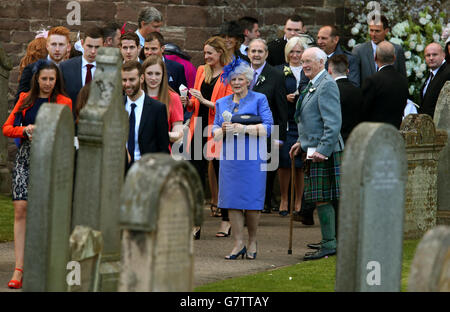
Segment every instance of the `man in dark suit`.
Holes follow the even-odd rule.
[[[362,121],[379,122],[389,123],[399,129],[402,121],[403,112],[406,105],[409,93],[408,86],[408,81],[406,77],[396,71],[394,66],[395,58],[395,49],[392,43],[383,40],[377,47],[375,60],[378,66],[379,70],[376,74],[368,78],[364,81],[362,89],[363,93],[364,101],[362,112]]]
[[[363,97],[361,89],[353,85],[347,77],[349,70],[349,63],[346,56],[342,54],[340,55],[333,55],[328,61],[329,63],[328,72],[335,80],[339,88],[342,120],[341,132],[344,142],[346,141],[354,127],[360,122],[361,109],[363,105]]]
[[[385,41],[385,39],[390,30],[388,21],[385,16],[381,15],[379,21],[374,19],[369,24],[369,30],[371,41],[358,45],[353,49],[352,53],[360,58],[360,79],[361,85],[367,77],[371,76],[377,72],[378,68],[375,59],[376,48],[379,43]],[[406,69],[404,53],[402,47],[394,43],[396,59],[393,65],[396,70],[406,78]]]
[[[279,144],[286,140],[287,122],[287,108],[286,89],[284,81],[284,74],[280,71],[270,65],[266,62],[268,55],[268,48],[264,39],[255,39],[250,42],[248,52],[248,56],[251,62],[251,68],[255,71],[254,78],[250,85],[251,90],[265,94],[267,98],[273,116],[274,122],[279,128]],[[265,208],[263,212],[270,213],[272,196],[273,183],[276,175],[276,170],[268,172],[267,177]],[[270,152],[270,144],[267,151]]]
[[[48,54],[47,59],[54,63],[58,66],[64,59],[67,53],[68,48],[70,44],[69,29],[63,26],[58,26],[50,29],[48,33],[46,47]],[[30,85],[33,74],[32,70],[36,63],[31,63],[25,67],[23,71],[19,82],[19,86],[16,94],[15,103],[18,101],[20,93],[29,91],[31,87]]]
[[[428,76],[424,84],[421,89],[421,101],[419,109],[419,114],[428,114],[433,118],[437,101],[439,97],[440,92],[446,81],[450,80],[450,66],[445,59],[445,54],[441,46],[437,43],[430,43],[425,49],[425,61],[430,71]]]
[[[344,51],[339,43],[340,39],[338,32],[336,27],[332,25],[327,25],[320,28],[317,37],[317,43],[318,47],[322,49],[327,55],[328,59],[325,65],[325,69],[328,70],[329,62],[328,60],[333,56],[340,55],[345,55],[348,60],[348,67],[349,71],[348,76],[348,80],[356,86],[359,87],[360,85],[360,62],[358,57],[349,53],[351,52]]]
[[[84,85],[92,80],[94,76],[96,68],[96,64],[95,59],[99,48],[103,46],[103,32],[101,28],[94,26],[86,31],[84,37],[81,41],[84,51],[82,56],[75,57],[61,63],[59,67],[62,73],[65,85],[65,89],[70,98],[72,99],[73,107],[76,107],[77,97],[80,90]]]
[[[308,40],[307,44],[310,45],[314,43],[314,39],[310,36],[306,34],[306,30],[302,19],[299,15],[294,15],[287,19],[283,30],[284,32],[284,37],[269,42],[268,46],[268,50],[269,54],[267,60],[270,65],[275,66],[281,65],[285,63],[285,48],[287,41],[291,38],[295,36],[300,36],[304,37]]]
[[[187,87],[187,82],[183,65],[171,60],[167,59],[163,54],[165,49],[165,45],[164,38],[159,32],[151,32],[145,39],[144,48],[140,55],[141,59],[145,60],[148,56],[153,55],[157,55],[162,57],[167,69],[169,86],[176,92],[180,94],[179,88],[182,84]]]
[[[141,64],[137,61],[128,61],[123,64],[122,69],[122,82],[124,93],[126,94],[125,101],[125,108],[129,115],[129,120],[130,124],[127,145],[127,149],[131,158],[130,165],[135,161],[139,160],[141,156],[147,153],[169,153],[169,144],[168,125],[167,110],[164,104],[151,98],[142,90],[141,86],[144,81],[144,77]]]

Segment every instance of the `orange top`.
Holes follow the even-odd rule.
[[[199,100],[192,96],[191,100],[192,106],[187,108],[188,112],[194,110],[189,126],[190,130],[188,138],[187,147],[188,152],[189,150],[193,135],[199,111],[200,104]],[[227,85],[221,82],[222,73],[216,83],[214,87],[213,92],[211,98],[211,102],[215,103],[219,99],[229,95],[233,93],[230,85]],[[208,150],[208,157],[213,157],[217,156],[216,154],[215,147],[210,145],[213,144],[212,137],[212,127],[214,122],[215,116],[215,108],[209,108],[208,125]],[[201,90],[201,86],[205,79],[204,64],[198,68],[194,85],[194,89]]]
[[[14,126],[15,117],[20,107],[23,103],[24,99],[29,95],[29,92],[22,92],[19,97],[19,99],[16,104],[13,110],[4,124],[2,128],[3,129],[3,133],[6,137],[17,138],[25,138],[23,134],[25,127],[23,126]],[[61,104],[66,105],[72,110],[72,102],[70,98],[59,94],[57,97],[57,104]],[[27,110],[33,106],[30,106],[21,112],[24,118]]]

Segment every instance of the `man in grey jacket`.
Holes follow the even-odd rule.
[[[358,45],[353,49],[352,53],[360,58],[360,79],[361,77],[360,85],[362,86],[365,79],[370,76],[374,75],[379,69],[375,61],[375,57],[376,49],[379,43],[385,41],[386,37],[390,30],[389,23],[385,16],[381,15],[378,21],[374,19],[369,22],[369,32],[371,39],[371,41]],[[396,44],[394,44],[396,59],[393,67],[406,78],[406,69],[404,53],[402,47]]]
[[[305,201],[315,203],[320,221],[322,236],[322,241],[317,244],[308,244],[309,248],[318,250],[314,252],[305,254],[304,260],[314,260],[336,254],[335,212],[332,202],[339,200],[340,190],[340,167],[344,144],[340,133],[342,121],[338,86],[332,77],[326,72],[325,67],[327,56],[321,49],[313,47],[306,50],[302,56],[303,69],[310,82],[298,101],[295,116],[298,126],[299,137],[298,142],[293,145],[290,151],[291,158],[301,153],[308,153],[306,165],[310,169],[305,171],[305,186],[304,193]]]

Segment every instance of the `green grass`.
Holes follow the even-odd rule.
[[[10,196],[0,195],[0,242],[13,241],[14,237],[13,229],[14,219],[14,213],[13,204]]]
[[[329,257],[331,258],[314,261],[303,262],[293,266],[283,268],[242,277],[229,279],[197,287],[194,291],[203,292],[333,292],[335,285],[335,277],[336,257]],[[403,256],[402,279],[402,291],[406,291],[409,273],[412,260],[419,240],[404,241]]]

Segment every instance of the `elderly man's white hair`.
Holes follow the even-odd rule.
[[[254,38],[256,39],[252,39],[249,44],[249,48],[254,42],[259,42],[263,44],[264,45],[264,49],[267,53],[268,49],[268,46],[266,40],[265,40],[261,38]]]
[[[327,60],[327,55],[324,51],[317,47],[313,47],[306,49],[304,52],[304,54],[308,52],[308,53],[312,53],[316,58],[316,60],[320,62],[322,60],[323,60],[323,64],[325,64]]]

